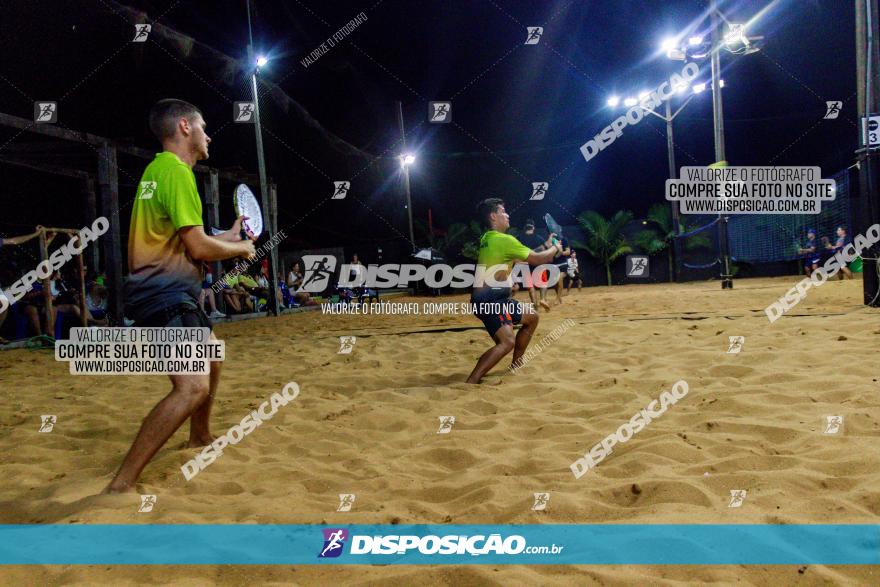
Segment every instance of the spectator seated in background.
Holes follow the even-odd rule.
[[[226,315],[218,311],[216,305],[216,301],[213,289],[213,274],[209,263],[203,263],[204,278],[201,291],[198,302],[200,309],[205,313],[205,302],[207,299],[211,312],[207,315],[213,319],[225,318]]]
[[[365,297],[371,302],[379,300],[378,292],[374,289],[369,288],[362,285],[358,285],[349,289],[344,287],[345,293],[345,303],[348,303],[357,298],[358,303],[363,303]],[[350,283],[360,284],[365,280],[367,271],[365,266],[361,263],[357,254],[353,254],[350,266]],[[340,301],[343,301],[343,296],[340,294]]]
[[[253,311],[250,296],[239,283],[239,276],[232,272],[227,272],[221,279],[223,289],[221,290],[226,304],[236,313],[249,313]]]
[[[238,285],[246,292],[253,302],[253,298],[256,298],[256,304],[252,304],[252,311],[259,311],[259,298],[268,298],[268,289],[261,288],[255,278],[247,273],[243,273],[238,276]]]
[[[79,292],[71,285],[73,281],[71,278],[66,279],[62,278],[60,272],[56,271],[50,278],[50,289],[52,297],[53,308],[56,313],[56,321],[58,313],[74,315],[78,323],[82,323]]]
[[[337,292],[339,299],[339,303],[351,303],[354,296],[353,292],[351,289],[337,285]]]
[[[317,303],[312,300],[309,292],[301,291],[297,291],[302,287],[303,281],[303,273],[298,262],[295,262],[292,266],[287,278],[287,285],[290,292],[290,296],[297,305],[316,305]]]
[[[103,286],[96,283],[92,283],[86,294],[86,308],[89,313],[88,320],[90,325],[101,326],[108,326],[107,309],[107,289]]]
[[[358,287],[360,288],[355,288],[354,293],[357,298],[359,303],[363,303],[365,297],[371,304],[375,300],[378,304],[379,300],[379,296],[377,290],[370,288],[362,287]]]
[[[42,318],[45,313],[45,301],[42,283],[36,282],[33,283],[29,292],[19,300],[18,304],[22,312],[27,318],[35,336],[43,336]]]
[[[269,272],[269,260],[265,258],[261,265],[260,272],[257,278],[258,285],[268,293],[270,285]],[[281,288],[280,287],[281,283],[280,281],[276,288],[275,295],[279,305],[279,309],[284,309],[286,308]],[[268,302],[268,294],[266,298]]]

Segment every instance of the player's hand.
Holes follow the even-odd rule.
[[[256,257],[256,251],[253,239],[252,240],[241,241],[240,244],[241,249],[240,256],[244,257],[249,260],[254,260]]]
[[[244,222],[250,218],[243,215],[236,219],[232,226],[230,230],[233,234],[240,234],[244,226],[245,232],[251,240],[256,240],[254,234],[250,230]]]

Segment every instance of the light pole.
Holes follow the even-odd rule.
[[[672,210],[673,240],[673,254],[674,258],[673,269],[673,280],[678,282],[680,278],[679,269],[679,264],[681,260],[681,243],[678,236],[681,232],[680,225],[680,218],[679,205],[676,200],[671,203]],[[675,163],[673,132],[673,117],[671,113],[671,105],[669,99],[665,103],[665,115],[667,142],[669,173],[669,178],[673,180],[677,178]]]
[[[256,145],[261,196],[262,213],[270,218],[269,226],[271,231],[274,227],[271,220],[268,186],[261,129],[261,125],[257,79],[259,69],[267,63],[267,58],[260,56],[255,62],[254,57],[250,10],[250,0],[246,0],[249,38],[248,51],[248,62],[255,65],[251,76],[255,127]],[[270,310],[276,317],[279,313],[279,301],[276,294],[276,290],[278,286],[277,263],[277,251],[274,246],[270,251],[269,276],[269,298]]]
[[[399,100],[397,103],[398,109],[398,120],[401,138],[402,149],[404,153],[400,158],[402,168],[404,176],[404,184],[406,203],[408,214],[409,234],[413,252],[416,252],[416,247],[414,237],[410,182],[409,167],[415,161],[415,157],[410,154],[406,154],[406,143],[402,108],[402,104]]]
[[[664,120],[666,124],[666,128],[669,174],[669,179],[676,179],[673,131],[673,120],[687,105],[699,91],[695,85],[692,93],[673,114],[671,104],[671,98],[665,101],[665,115],[660,114],[641,103],[640,108]],[[679,264],[681,260],[681,242],[677,237],[681,232],[679,206],[677,200],[671,203],[673,233],[675,236],[672,243],[674,260],[672,277],[675,282],[680,280]],[[630,107],[640,103],[639,99],[630,97],[623,101],[624,105]],[[622,102],[618,96],[612,96],[607,102],[609,106],[614,107]],[[675,93],[681,93],[688,90],[687,84],[675,88]]]
[[[720,60],[719,21],[716,0],[710,0],[710,13],[712,32],[711,71],[713,107],[713,120],[715,155],[716,164],[723,165],[726,161],[724,139],[723,109],[720,78]],[[719,244],[721,260],[721,281],[722,289],[731,289],[733,285],[730,272],[730,262],[727,217],[719,213]]]
[[[701,35],[692,35],[685,44],[678,38],[667,39],[662,46],[668,58],[675,60],[702,59],[709,55],[711,66],[711,83],[713,103],[713,126],[715,166],[727,165],[725,152],[722,95],[721,91],[725,84],[720,77],[720,52],[723,48],[734,54],[743,55],[753,53],[759,50],[752,42],[764,37],[747,37],[746,32],[746,25],[729,23],[718,10],[716,0],[710,0],[711,41],[707,43]],[[719,213],[718,231],[721,262],[721,279],[722,289],[729,289],[733,287],[731,276],[728,230],[728,218]],[[720,22],[723,18],[729,28],[722,41],[720,37]],[[699,84],[700,92],[705,88],[705,84]],[[698,85],[693,87],[697,91]]]

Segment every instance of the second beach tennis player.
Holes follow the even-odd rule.
[[[495,283],[508,283],[498,287],[487,285],[475,285],[470,301],[477,309],[477,315],[496,344],[482,355],[468,378],[467,383],[478,383],[502,358],[513,350],[513,365],[522,357],[538,324],[538,316],[530,306],[524,306],[511,297],[510,269],[516,261],[526,261],[531,265],[537,266],[551,262],[561,249],[561,245],[553,244],[545,251],[535,252],[511,235],[505,234],[510,226],[509,216],[504,207],[504,202],[498,198],[490,198],[481,202],[477,209],[480,221],[487,230],[481,237],[477,265],[486,269],[505,264],[507,268],[492,276]],[[522,323],[522,328],[514,336],[513,325]]]

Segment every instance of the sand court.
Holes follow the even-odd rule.
[[[223,377],[213,417],[215,435],[224,432],[293,380],[302,392],[188,482],[179,468],[198,452],[185,447],[187,429],[179,430],[144,470],[137,493],[157,495],[154,511],[139,514],[137,495],[99,496],[148,411],[170,389],[166,377],[72,377],[49,351],[16,350],[0,353],[0,390],[6,409],[0,417],[0,509],[3,523],[306,524],[403,523],[502,524],[671,523],[762,524],[880,524],[880,402],[877,364],[871,361],[880,329],[875,310],[862,306],[860,281],[828,282],[772,326],[762,310],[796,282],[796,277],[738,280],[733,291],[722,291],[716,282],[592,288],[566,296],[563,304],[542,315],[533,346],[566,320],[574,323],[513,374],[500,365],[477,387],[462,383],[490,340],[476,318],[463,315],[323,315],[321,311],[219,325],[214,332],[227,346]],[[428,580],[438,584],[546,584],[703,581],[818,584],[826,581],[876,585],[878,572],[873,567],[678,567],[411,567],[259,568],[259,579],[268,582],[368,584],[377,580]],[[205,573],[188,568],[96,567],[10,568],[0,570],[5,582],[89,583],[95,576],[129,585],[175,578],[175,584],[239,584],[250,571],[212,568]],[[687,381],[689,392],[576,480],[569,466],[679,380]],[[839,433],[822,433],[827,416],[843,416]],[[535,492],[550,493],[545,510],[532,510]],[[58,417],[51,432],[38,432],[44,414]],[[338,511],[341,493],[356,495],[349,511]],[[729,507],[732,490],[746,490],[740,507]],[[729,353],[731,336],[745,337],[739,352]],[[340,337],[356,337],[349,352],[341,354]],[[445,416],[455,416],[449,432],[437,434]],[[432,298],[399,298],[398,302],[436,303]],[[464,303],[465,295],[441,300]]]

